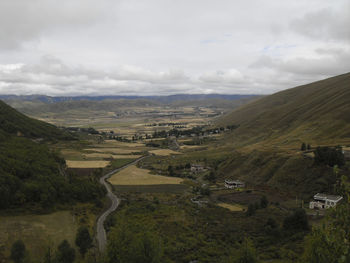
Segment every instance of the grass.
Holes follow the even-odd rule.
[[[103,168],[109,165],[111,163],[108,161],[78,161],[66,160],[66,165],[67,163],[68,168]]]
[[[153,150],[149,151],[150,153],[161,156],[168,156],[172,154],[181,154],[181,153],[168,149],[160,149],[156,150]]]
[[[174,177],[170,177],[155,175],[150,174],[149,170],[137,168],[134,164],[113,175],[108,180],[111,184],[116,185],[150,185],[173,184],[180,184],[184,179]]]
[[[73,246],[78,224],[76,217],[69,211],[61,211],[46,215],[31,215],[9,216],[0,216],[0,247],[4,249],[4,255],[2,256],[8,257],[10,252],[10,247],[12,246],[13,242],[19,239],[23,240],[32,257],[37,259],[38,255],[42,257],[47,247],[51,242],[56,247],[62,240],[67,239]]]

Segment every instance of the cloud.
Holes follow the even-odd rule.
[[[316,0],[300,1],[260,0],[242,1],[223,0],[219,2],[210,0],[150,0],[146,1],[132,0],[64,0],[60,1],[50,0],[1,0],[0,8],[0,93],[67,95],[108,95],[123,94],[146,95],[184,93],[269,93],[349,71],[349,32],[346,26],[350,21],[348,0]]]
[[[251,68],[255,69],[259,69],[263,68],[280,72],[280,74],[284,74],[289,73],[297,75],[306,75],[310,76],[310,79],[341,74],[350,71],[350,48],[341,49],[343,48],[319,48],[313,51],[315,53],[308,56],[300,56],[288,58],[283,58],[264,55],[258,58],[255,62],[251,64]]]
[[[20,48],[28,42],[35,41],[39,41],[42,36],[46,34],[53,34],[60,30],[78,30],[79,28],[92,26],[106,14],[106,10],[112,5],[110,3],[115,1],[104,1],[84,0],[83,2],[79,0],[64,0],[60,1],[50,0],[35,0],[31,1],[15,0],[4,0],[0,2],[0,23],[1,27],[0,34],[0,49],[15,49]]]
[[[300,18],[295,19],[290,22],[290,28],[296,32],[303,35],[308,38],[314,39],[315,38],[328,40],[343,41],[349,43],[350,39],[350,32],[348,26],[350,23],[350,5],[348,1],[338,9],[330,8],[325,8],[312,12],[307,13]]]

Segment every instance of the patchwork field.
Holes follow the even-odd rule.
[[[88,151],[89,151],[101,153],[105,153],[122,154],[130,154],[134,152],[138,152],[138,151],[134,149],[130,149],[114,148],[88,148],[83,150]]]
[[[141,155],[117,155],[105,153],[91,153],[87,154],[82,154],[87,158],[104,158],[121,159],[136,159],[141,157]]]
[[[103,168],[109,165],[111,163],[108,161],[78,161],[66,160],[67,167],[70,168]]]
[[[26,245],[27,248],[30,252],[31,257],[35,259],[38,255],[42,256],[50,243],[56,247],[62,240],[67,239],[73,246],[78,225],[74,216],[68,211],[62,211],[46,215],[32,215],[10,216],[0,216],[0,258],[4,256],[8,257],[10,252],[9,249],[14,241],[18,239],[22,239]]]
[[[108,180],[111,184],[116,185],[159,185],[180,184],[184,179],[173,177],[169,177],[150,174],[149,170],[139,168],[134,165],[132,165],[113,175]]]
[[[180,154],[182,153],[178,152],[168,149],[159,149],[157,150],[153,150],[149,151],[150,153],[161,156],[168,156],[172,154]]]

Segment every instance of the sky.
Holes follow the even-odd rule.
[[[291,1],[273,0],[99,0],[0,0],[0,94],[11,94],[22,95],[39,94],[55,96],[98,95],[164,95],[184,93],[197,94],[219,93],[224,94],[269,94],[350,71],[350,0],[297,0]]]

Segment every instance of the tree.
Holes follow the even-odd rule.
[[[25,245],[22,240],[18,240],[14,242],[11,249],[11,253],[10,257],[15,263],[19,263],[23,262],[23,260],[25,256],[26,250]]]
[[[251,203],[251,204],[248,205],[248,208],[246,214],[247,216],[251,216],[255,214],[256,210],[255,205]]]
[[[113,228],[109,236],[107,247],[107,263],[136,263],[140,262],[145,263],[158,263],[162,262],[162,258],[163,252],[162,247],[162,243],[160,239],[155,232],[149,230],[144,227],[138,226],[131,224],[121,223],[123,224],[119,224]]]
[[[324,164],[328,165],[332,167],[335,165],[341,166],[345,164],[345,158],[340,147],[333,148],[327,147],[317,147],[315,151],[315,160],[316,164]]]
[[[293,214],[285,218],[283,223],[283,227],[285,230],[300,231],[304,231],[309,230],[309,226],[308,219],[306,213],[304,209],[299,208],[295,210]]]
[[[305,151],[306,149],[306,144],[303,142],[301,146],[301,151]]]
[[[214,172],[215,171],[210,171],[210,173],[205,176],[205,179],[213,183],[217,182],[216,181],[216,176]]]
[[[268,201],[265,195],[261,197],[260,202],[260,207],[262,208],[266,208],[268,205]]]
[[[64,240],[59,244],[57,252],[57,262],[60,263],[72,263],[75,259],[75,252],[74,248],[72,248],[67,240]]]
[[[88,228],[84,226],[83,226],[78,229],[78,230],[75,241],[76,245],[79,247],[79,251],[83,257],[84,257],[88,249],[92,247],[92,239],[89,232]]]
[[[175,175],[174,170],[172,165],[169,165],[168,168],[168,172],[170,176],[174,176]]]
[[[251,240],[245,238],[240,245],[238,250],[236,251],[235,251],[234,255],[231,259],[230,262],[237,263],[256,263],[258,262],[258,258],[255,247],[254,246]]]

